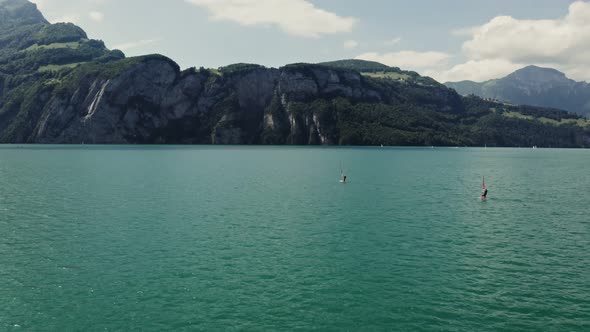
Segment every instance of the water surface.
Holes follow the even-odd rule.
[[[491,331],[590,331],[590,222],[588,206],[590,152],[586,150],[363,148],[207,147],[109,147],[4,146],[0,148],[0,330],[17,331],[310,330]],[[478,199],[484,174],[490,191],[487,203]],[[345,167],[350,183],[339,184],[340,162]]]

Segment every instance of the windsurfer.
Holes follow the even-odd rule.
[[[488,191],[485,182],[485,176],[482,180],[482,191],[481,200],[486,200],[487,198]]]

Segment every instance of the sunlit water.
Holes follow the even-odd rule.
[[[412,331],[590,331],[590,181],[589,176],[590,150],[476,149],[217,147],[1,147],[0,151],[0,330],[13,331],[315,330],[354,331],[389,330]],[[487,203],[478,199],[484,174],[490,191]],[[339,184],[340,162],[347,172],[349,183]]]

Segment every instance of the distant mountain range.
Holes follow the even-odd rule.
[[[0,0],[0,143],[211,144],[298,144],[373,145],[530,146],[577,147],[590,146],[590,121],[574,114],[558,110],[526,106],[515,106],[484,100],[475,96],[462,97],[452,89],[418,73],[367,61],[346,60],[317,64],[293,64],[278,68],[268,68],[254,64],[235,64],[215,69],[193,68],[183,70],[172,60],[159,54],[128,58],[121,51],[108,49],[102,41],[90,39],[80,27],[70,23],[50,24],[30,1],[24,0]]]
[[[577,82],[567,78],[565,74],[554,69],[529,66],[516,71],[503,78],[479,83],[471,81],[447,82],[445,85],[456,90],[459,94],[464,95],[472,94],[484,98],[490,98],[514,104],[529,105],[562,109],[586,116],[590,115],[590,84],[583,82]]]

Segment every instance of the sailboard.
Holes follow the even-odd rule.
[[[487,199],[486,195],[485,197],[484,195],[484,191],[485,193],[487,189],[486,186],[485,181],[485,177],[482,177],[482,193],[481,197],[480,197],[482,201],[488,200]]]

